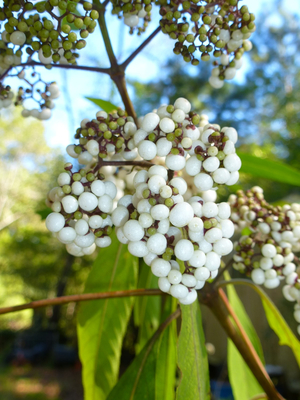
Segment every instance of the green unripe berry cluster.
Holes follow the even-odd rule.
[[[162,31],[172,39],[176,41],[173,50],[176,55],[181,55],[186,62],[190,62],[193,65],[198,65],[200,61],[210,61],[212,56],[219,57],[223,54],[228,54],[233,58],[240,59],[244,52],[243,44],[242,40],[248,38],[255,29],[254,22],[255,18],[254,14],[249,13],[247,6],[239,6],[239,0],[221,0],[213,3],[209,0],[181,0],[175,3],[169,0],[159,0],[161,20],[160,24]],[[240,34],[233,35],[236,30],[240,31]],[[236,44],[237,40],[242,42]]]
[[[0,40],[0,54],[4,55],[10,55],[10,44],[20,46],[17,50],[21,50],[21,55],[24,48],[27,54],[31,56],[36,52],[39,52],[40,61],[46,64],[62,61],[74,64],[78,55],[76,51],[85,47],[86,43],[85,39],[95,30],[99,16],[98,10],[93,9],[93,4],[89,2],[85,2],[78,4],[80,0],[49,0],[35,4],[29,1],[25,1],[23,5],[17,0],[4,0],[3,6],[0,10],[0,21],[2,21],[2,40]],[[62,16],[56,15],[54,8],[58,8]],[[50,62],[40,57],[50,58]]]
[[[124,23],[130,27],[129,33],[132,34],[136,31],[138,35],[139,35],[145,31],[148,25],[151,20],[151,16],[152,4],[157,4],[152,0],[110,0],[113,5],[112,14],[117,15],[120,19],[124,16]],[[132,24],[126,22],[126,17],[135,17],[137,21],[136,25],[132,26]],[[142,26],[137,26],[141,20],[142,20]]]

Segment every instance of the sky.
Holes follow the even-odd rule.
[[[56,105],[50,120],[43,122],[45,127],[46,139],[49,145],[54,147],[59,146],[63,148],[73,142],[73,136],[82,119],[87,118],[92,119],[99,109],[85,97],[94,97],[106,100],[113,100],[118,106],[122,106],[121,100],[116,93],[114,86],[107,75],[84,71],[62,70],[54,67],[51,71],[36,69],[42,73],[43,79],[48,82],[56,81],[61,89],[61,96],[55,101]],[[160,75],[160,67],[163,63],[165,58],[171,57],[174,42],[160,32],[135,59],[126,70],[127,79],[137,79],[143,82],[147,82]],[[145,33],[140,37],[128,34],[128,28],[114,16],[107,12],[107,23],[115,53],[119,61],[123,61],[156,28],[159,16],[156,11]],[[93,34],[88,37],[86,48],[80,52],[79,65],[93,65],[103,67],[108,67],[109,63],[105,54],[104,45],[99,32],[95,30]],[[249,6],[250,11],[259,14],[262,10],[270,5],[275,4],[275,0],[252,0],[244,3]],[[286,7],[291,7],[300,14],[300,3],[292,0],[285,0]],[[244,72],[242,68],[235,79],[242,79]],[[20,85],[20,81],[16,80],[10,84],[15,87]],[[90,53],[90,49],[97,49],[99,56]],[[277,24],[276,20],[271,23]]]

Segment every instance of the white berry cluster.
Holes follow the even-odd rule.
[[[112,214],[112,222],[117,228],[117,236],[120,242],[128,245],[129,252],[138,257],[143,257],[146,264],[150,266],[153,274],[159,278],[158,283],[160,289],[164,292],[169,293],[184,304],[189,304],[195,301],[197,297],[196,290],[202,288],[207,280],[216,276],[221,262],[221,257],[230,253],[234,247],[229,238],[233,235],[234,226],[230,219],[230,206],[226,203],[205,202],[200,196],[193,196],[188,201],[184,201],[187,185],[184,179],[178,176],[168,181],[168,170],[160,165],[155,165],[146,170],[140,170],[134,177],[134,184],[135,190],[133,195],[126,195],[118,201],[118,205]],[[180,268],[179,261],[185,266]]]
[[[0,75],[2,75],[10,67],[19,65],[21,62],[21,51],[15,51],[11,48],[8,48],[8,47],[3,40],[3,32],[2,35],[2,40],[3,44],[1,49],[0,50]]]
[[[194,183],[199,191],[206,191],[212,189],[214,184],[218,185],[222,184],[231,185],[235,184],[239,178],[239,170],[242,162],[236,153],[235,144],[238,138],[237,132],[234,128],[226,127],[222,128],[216,124],[210,124],[206,119],[191,111],[191,105],[189,101],[183,98],[178,98],[173,105],[162,105],[156,111],[145,115],[140,122],[140,128],[135,132],[133,140],[138,149],[139,155],[146,160],[152,160],[155,156],[162,157],[168,169],[175,171],[183,170],[188,175],[194,177]]]
[[[75,139],[79,139],[79,145],[69,145],[66,152],[73,158],[77,158],[80,164],[86,165],[98,159],[126,160],[131,161],[135,159],[138,155],[132,138],[137,129],[136,125],[132,117],[128,117],[123,110],[119,109],[115,112],[109,113],[102,111],[97,112],[96,118],[92,120],[86,119],[82,120],[80,128],[78,128],[75,135]]]
[[[159,286],[162,291],[169,293],[187,305],[197,298],[196,290],[202,288],[208,279],[212,279],[217,275],[222,256],[229,254],[234,247],[230,239],[234,231],[234,225],[230,219],[230,207],[228,203],[216,204],[216,190],[219,184],[233,184],[237,182],[241,163],[235,152],[237,133],[235,129],[209,123],[206,116],[201,116],[191,111],[191,104],[185,98],[178,98],[173,105],[165,105],[139,119],[138,124],[121,109],[108,113],[99,110],[93,120],[84,119],[74,135],[80,144],[67,146],[67,153],[85,167],[78,172],[71,172],[72,164],[66,164],[65,171],[58,178],[58,186],[50,191],[47,203],[53,210],[46,222],[48,229],[56,234],[59,240],[66,244],[68,252],[77,256],[92,253],[96,247],[107,247],[111,241],[108,236],[114,225],[120,242],[128,244],[129,252],[135,256],[144,258],[146,264],[150,266],[154,275],[159,277]],[[131,171],[132,165],[150,170]],[[104,181],[104,174],[109,180]]]
[[[52,110],[55,106],[53,99],[54,100],[58,98],[60,94],[59,86],[54,82],[49,85],[45,85],[44,92],[40,91],[38,92],[40,99],[38,100],[39,108],[29,109],[25,108],[24,103],[25,100],[34,98],[34,89],[28,91],[20,87],[17,94],[15,104],[17,105],[22,104],[24,108],[23,109],[21,115],[26,118],[31,116],[40,120],[48,120],[51,116]],[[18,75],[19,79],[24,79],[25,75],[25,71],[23,69]]]
[[[30,117],[30,116],[40,120],[47,120],[51,117],[52,109],[55,107],[54,100],[58,98],[60,94],[59,86],[54,82],[47,84],[42,80],[40,74],[34,72],[30,74],[30,77],[26,76],[26,71],[25,68],[15,74],[11,74],[7,76],[15,76],[24,82],[25,87],[20,86],[15,96],[10,87],[11,86],[5,86],[0,82],[0,108],[6,108],[13,104],[17,106],[21,105],[23,108],[21,115],[25,118]],[[26,105],[28,101],[34,102],[38,104],[38,108],[28,109]],[[34,82],[29,83],[29,79]]]
[[[246,192],[238,191],[236,195],[231,195],[229,199],[232,211],[231,219],[241,228],[249,227],[251,232],[248,236],[242,236],[239,241],[235,246],[236,253],[233,257],[235,261],[233,265],[236,269],[249,275],[256,284],[263,285],[267,288],[271,289],[279,286],[282,280],[287,284],[283,287],[283,293],[285,298],[290,301],[296,301],[295,318],[300,324],[300,263],[295,253],[300,251],[300,205],[295,203],[290,205],[278,206],[273,206],[266,202],[263,195],[263,190],[259,187],[255,187]]]
[[[69,253],[75,256],[81,256],[93,253],[96,247],[108,247],[111,243],[111,239],[109,236],[112,231],[112,220],[110,215],[113,208],[113,201],[116,195],[117,191],[115,184],[110,181],[104,181],[104,176],[97,171],[81,169],[77,172],[71,172],[72,164],[68,163],[65,166],[65,171],[60,174],[57,180],[58,186],[50,190],[46,204],[51,208],[53,212],[49,214],[46,220],[46,225],[49,231],[53,232],[62,243],[66,244],[66,248]]]
[[[25,1],[21,3],[12,1],[4,1],[0,9],[1,31],[1,47],[0,52],[5,64],[2,68],[20,64],[22,54],[31,57],[36,53],[42,63],[47,64],[61,62],[75,64],[78,56],[77,51],[83,49],[86,45],[86,39],[95,29],[100,14],[94,8],[93,3],[85,1],[80,2],[67,0],[66,1],[50,0],[42,2],[35,2]],[[19,58],[19,63],[11,58],[14,54]]]

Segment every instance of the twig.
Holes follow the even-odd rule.
[[[159,289],[134,289],[132,290],[127,290],[108,292],[93,293],[72,295],[68,296],[63,296],[55,298],[50,299],[46,299],[35,301],[28,303],[15,306],[0,308],[0,314],[5,314],[19,311],[27,309],[33,309],[55,305],[68,303],[73,302],[77,302],[102,299],[113,298],[129,297],[136,296],[141,296],[164,295]]]
[[[234,260],[232,257],[228,262],[222,270],[221,268],[221,270],[217,276],[213,281],[212,283],[214,287],[216,284],[220,279],[224,273],[226,271],[231,267],[234,261]]]
[[[108,162],[104,162],[100,163],[100,167],[99,169],[106,166],[138,166],[144,168],[149,168],[154,165],[153,163],[146,161],[106,161]]]
[[[260,393],[262,394],[259,394],[251,398],[250,400],[257,400],[264,399],[268,399],[268,396],[264,393]]]
[[[248,336],[233,309],[224,291],[220,288],[218,290],[220,297],[222,300],[227,310],[237,326],[243,339],[256,362],[259,367],[264,374],[266,378],[270,382],[272,382],[263,365],[259,357]]]
[[[121,65],[121,67],[125,70],[129,64],[148,44],[161,30],[161,29],[160,25],[159,27],[155,29],[149,37],[133,52]]]
[[[65,69],[69,69],[82,70],[94,72],[104,73],[110,75],[111,73],[111,69],[109,68],[104,68],[94,67],[84,66],[69,64],[48,64],[52,66],[50,67]],[[23,63],[16,66],[14,67],[23,67],[27,66],[38,67],[45,67],[45,64],[33,61],[28,61],[30,62]]]

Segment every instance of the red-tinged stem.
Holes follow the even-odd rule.
[[[134,289],[132,290],[127,290],[108,292],[93,293],[72,295],[68,296],[63,296],[55,298],[39,300],[24,304],[15,306],[0,308],[0,314],[5,314],[19,311],[27,309],[33,309],[55,305],[68,303],[73,302],[78,302],[92,300],[97,300],[111,298],[131,297],[138,296],[145,296],[164,295],[159,289]]]
[[[285,400],[277,391],[271,379],[267,373],[249,338],[241,325],[225,294],[221,289],[215,290],[211,285],[207,284],[200,292],[199,297],[199,301],[209,307],[225,331],[227,335],[233,342],[248,366],[270,400]]]

